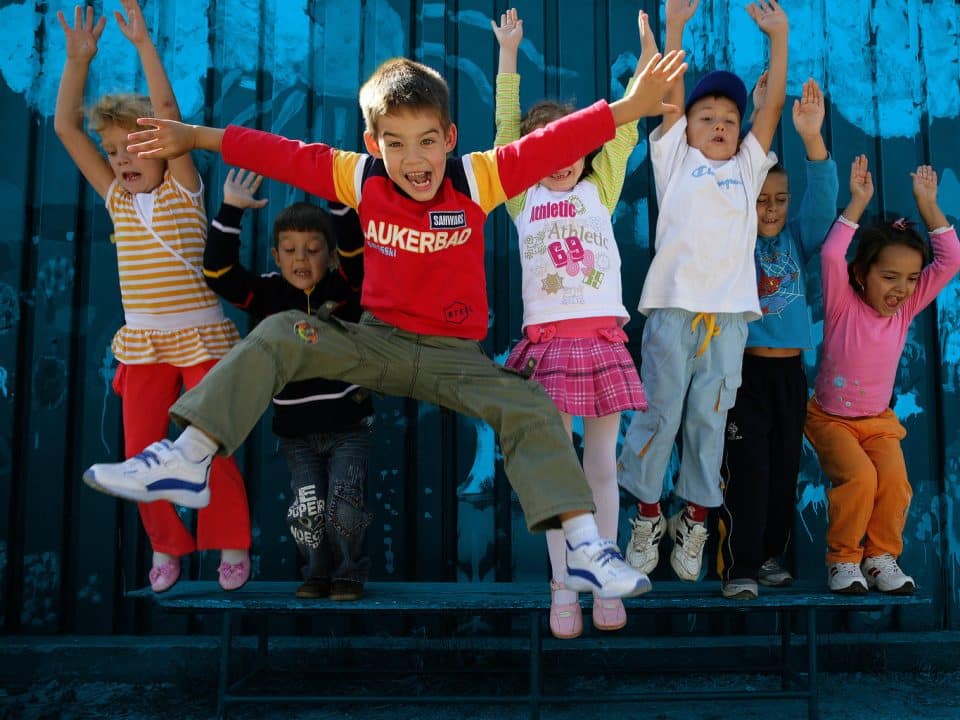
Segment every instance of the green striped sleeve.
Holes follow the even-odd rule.
[[[637,122],[631,122],[618,126],[614,139],[606,143],[593,160],[591,173],[586,179],[596,186],[601,200],[612,216],[619,200],[625,176],[628,159],[639,139]],[[637,80],[633,76],[627,86],[627,92]]]
[[[520,138],[520,130],[521,116],[519,96],[520,78],[519,74],[513,73],[497,73],[496,80],[495,115],[496,129],[495,146],[505,145]],[[511,218],[515,219],[522,211],[525,200],[525,191],[506,201],[506,208]]]

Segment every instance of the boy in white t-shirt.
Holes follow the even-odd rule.
[[[748,13],[770,40],[770,53],[767,102],[758,111],[751,130],[741,139],[741,127],[748,92],[739,77],[721,70],[707,74],[687,98],[684,116],[667,116],[649,138],[659,210],[654,257],[644,283],[639,309],[647,317],[642,336],[641,376],[649,404],[648,412],[634,414],[619,461],[620,484],[640,501],[625,559],[646,574],[656,567],[665,524],[674,542],[670,564],[680,579],[694,581],[700,578],[708,509],[722,505],[720,466],[726,413],[737,397],[748,322],[760,317],[753,255],[757,232],[756,200],[767,172],[777,158],[768,152],[785,102],[788,20],[775,0],[760,0],[747,6]],[[681,419],[683,423],[682,459],[675,492],[687,505],[665,523],[660,507],[664,476]],[[666,49],[680,49],[684,29],[700,0],[666,0]],[[683,106],[683,87],[673,87],[665,101]]]

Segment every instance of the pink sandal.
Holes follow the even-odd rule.
[[[559,639],[571,639],[579,637],[582,633],[583,628],[582,611],[578,601],[560,604],[554,602],[555,592],[567,589],[562,583],[551,580],[551,602],[549,624],[552,635]]]
[[[226,561],[221,562],[218,569],[220,586],[227,591],[232,591],[241,588],[249,579],[251,572],[251,563],[249,558],[237,563],[230,563]]]
[[[179,558],[175,558],[154,566],[149,571],[148,577],[153,591],[159,593],[166,591],[176,583],[179,578],[181,570],[180,562]]]

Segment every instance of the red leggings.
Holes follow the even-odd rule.
[[[218,456],[213,461],[210,475],[211,501],[207,507],[198,511],[196,541],[184,525],[173,505],[165,500],[138,504],[140,516],[154,551],[176,556],[188,554],[196,550],[219,549],[249,549],[251,542],[249,510],[243,479],[232,457]],[[125,457],[130,458],[152,443],[167,437],[170,422],[167,411],[180,394],[181,388],[188,390],[198,384],[216,361],[210,360],[194,366],[178,367],[164,363],[144,365],[119,365],[113,380],[113,389],[122,399],[122,415],[125,443]]]

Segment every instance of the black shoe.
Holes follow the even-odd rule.
[[[327,598],[331,593],[331,582],[329,578],[311,577],[306,580],[295,592],[296,598],[311,599]]]
[[[357,581],[342,579],[334,579],[329,594],[329,599],[333,601],[353,601],[361,599],[363,594],[364,584]]]

